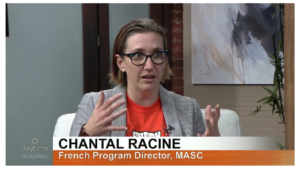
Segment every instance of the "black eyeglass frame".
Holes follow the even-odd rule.
[[[121,55],[129,57],[133,65],[140,66],[144,65],[147,61],[148,57],[150,57],[152,62],[157,65],[160,65],[164,63],[168,58],[169,51],[157,51],[152,54],[150,55],[147,55],[141,52],[129,53],[125,54],[127,53],[122,53]],[[133,63],[132,58],[135,54],[141,54],[146,56],[146,59],[144,63],[142,64],[138,64],[138,65]],[[158,52],[161,52],[165,54],[166,56],[165,60],[161,63],[155,63],[152,58],[152,56],[156,53]]]

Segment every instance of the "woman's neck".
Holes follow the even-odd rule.
[[[128,88],[127,89],[127,93],[131,100],[137,104],[141,106],[147,107],[150,106],[155,103],[158,98],[158,88],[157,91],[141,92],[137,90],[134,91]]]

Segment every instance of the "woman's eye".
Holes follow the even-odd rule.
[[[139,53],[136,53],[136,55],[135,53],[133,57],[138,58],[142,57],[143,55]]]
[[[155,52],[154,55],[155,56],[159,57],[162,56],[162,52]]]
[[[140,60],[144,60],[145,56],[144,54],[140,53],[136,53],[132,56],[132,60],[136,60],[134,61]]]

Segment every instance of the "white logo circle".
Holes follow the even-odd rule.
[[[37,138],[33,138],[32,140],[32,144],[38,144],[38,139]]]

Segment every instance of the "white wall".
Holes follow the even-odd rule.
[[[62,114],[76,112],[83,93],[82,34],[82,13],[81,4],[8,4],[9,28],[9,32],[10,36],[6,38],[6,128],[6,165],[52,165],[52,138],[55,124],[58,117]],[[149,4],[109,4],[110,36],[110,41],[111,55],[114,40],[121,26],[133,19],[143,17],[149,17]],[[48,147],[48,151],[40,151],[32,152],[21,151],[25,144],[28,147]],[[27,154],[41,154],[49,157],[46,159],[26,159],[21,156]],[[38,139],[38,144],[32,144],[32,138]]]
[[[60,115],[77,111],[77,107],[83,95],[82,50],[82,15],[81,4],[8,4],[9,30],[9,37],[6,37],[6,165],[26,165],[28,164],[35,165],[43,164],[52,165],[52,139],[54,127],[57,119]],[[32,138],[37,138],[39,143],[34,146],[48,146],[48,151],[27,152],[22,150],[23,145],[32,146]],[[41,154],[49,157],[47,159],[30,159],[20,158],[25,154]]]

